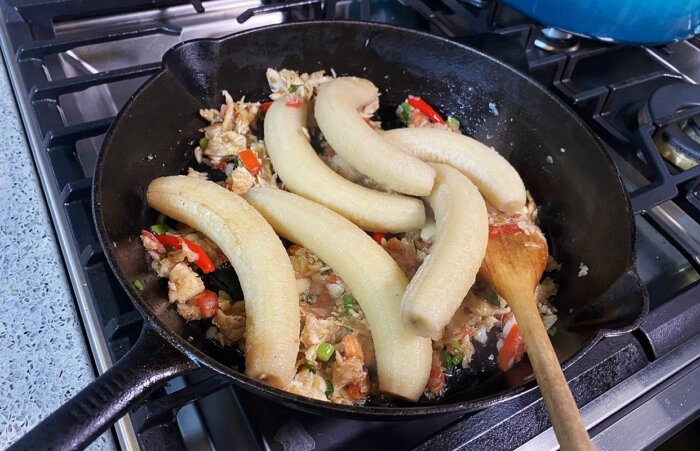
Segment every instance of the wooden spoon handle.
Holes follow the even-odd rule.
[[[540,317],[534,297],[524,292],[517,294],[524,298],[510,304],[522,334],[528,355],[541,391],[554,430],[562,451],[575,450],[594,450],[588,434],[549,338]]]

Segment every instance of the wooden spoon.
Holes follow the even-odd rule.
[[[562,450],[590,450],[594,449],[541,319],[536,303],[534,292],[546,266],[548,255],[546,239],[538,227],[523,216],[499,214],[490,218],[489,240],[485,257],[480,270],[480,276],[491,282],[498,294],[506,300],[516,319],[525,344],[526,350],[537,380],[556,435]]]

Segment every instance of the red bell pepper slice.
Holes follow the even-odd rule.
[[[421,98],[413,95],[409,95],[407,99],[408,102],[412,107],[417,109],[428,117],[432,122],[436,123],[445,124],[444,120],[430,105]]]
[[[266,113],[272,104],[274,102],[270,101],[266,101],[268,102],[263,102],[261,105],[261,109],[263,113]]]
[[[176,249],[182,249],[184,243],[189,249],[195,253],[198,257],[195,263],[205,274],[215,271],[216,267],[204,250],[199,246],[193,242],[184,238],[176,236],[162,234],[164,235],[155,235],[155,237],[161,244],[170,246]]]
[[[525,348],[523,339],[519,331],[519,328],[516,322],[511,328],[508,335],[505,340],[504,344],[499,353],[498,360],[499,368],[505,372],[510,368],[511,364],[517,362],[524,352]]]
[[[387,235],[386,234],[385,232],[374,232],[372,236],[375,241],[379,244],[381,245],[382,239],[383,238]]]
[[[237,155],[241,161],[246,168],[252,175],[257,175],[261,168],[261,164],[254,152],[250,149],[246,149]]]
[[[299,108],[303,105],[303,101],[298,96],[294,95],[291,95],[286,97],[285,101],[285,105],[289,107],[295,108]]]

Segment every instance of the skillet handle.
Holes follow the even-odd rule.
[[[62,450],[83,449],[154,389],[162,385],[168,380],[176,376],[198,368],[197,364],[158,334],[154,327],[146,323],[139,338],[131,350],[107,371],[35,427],[7,450],[38,450],[49,449]]]

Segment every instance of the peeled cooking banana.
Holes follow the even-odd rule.
[[[274,168],[288,190],[324,205],[347,218],[365,230],[385,232],[401,232],[420,229],[425,221],[425,213],[423,203],[418,199],[372,190],[349,181],[332,170],[320,159],[309,142],[308,135],[304,129],[307,118],[307,104],[297,107],[287,106],[284,99],[279,99],[271,105],[265,116],[264,126],[266,147]]]
[[[341,277],[359,303],[370,327],[375,349],[380,392],[415,401],[421,396],[430,374],[432,349],[430,340],[410,334],[402,327],[400,319],[400,300],[407,283],[406,277],[393,259],[369,236],[349,221],[326,207],[297,195],[273,188],[257,187],[248,191],[244,196],[267,220],[279,234],[316,254]]]
[[[245,346],[246,374],[280,388],[286,386],[295,375],[299,340],[300,314],[295,278],[291,263],[281,241],[263,217],[241,197],[212,182],[193,177],[181,176],[161,177],[151,182],[147,192],[147,199],[150,206],[167,216],[175,219],[203,233],[219,246],[234,267],[244,293],[246,314],[246,339]]]
[[[522,180],[517,172],[506,159],[493,149],[467,136],[442,129],[430,128],[402,128],[382,132],[381,136],[398,148],[425,161],[448,164],[465,174],[479,189],[484,198],[501,211],[511,213],[519,211],[526,204],[526,191]]]
[[[411,195],[423,196],[430,194],[435,176],[434,170],[417,158],[407,154],[384,139],[366,123],[357,110],[370,104],[378,99],[378,88],[368,80],[354,77],[340,77],[319,86],[315,107],[315,117],[318,125],[327,141],[342,158],[361,173],[385,185],[395,191]]]
[[[436,340],[440,339],[444,328],[449,322],[472,286],[486,251],[489,230],[487,210],[483,199],[475,185],[461,173],[452,167],[440,164],[432,164],[437,174],[436,183],[429,201],[434,212],[437,230],[432,248],[407,287],[401,302],[401,319],[404,326],[411,333]]]

